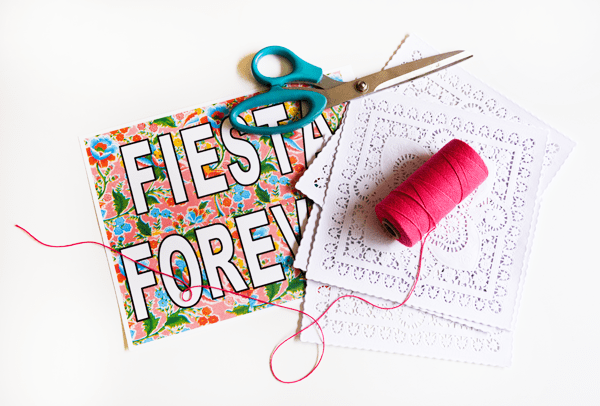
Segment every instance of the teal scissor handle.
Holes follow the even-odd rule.
[[[314,121],[323,111],[327,103],[326,97],[320,94],[308,90],[294,89],[287,90],[275,85],[268,92],[257,95],[238,104],[231,111],[230,117],[231,125],[240,132],[262,135],[270,135],[291,132],[307,125]],[[309,113],[301,119],[290,124],[272,127],[259,127],[246,125],[240,123],[239,115],[246,111],[259,107],[274,104],[283,103],[287,101],[303,101],[309,102]]]
[[[288,83],[296,81],[304,81],[314,83],[318,83],[322,77],[322,69],[303,60],[290,50],[284,47],[278,46],[269,46],[261,50],[254,56],[251,67],[253,75],[258,82],[264,85],[281,87]],[[263,57],[269,55],[277,55],[283,57],[291,63],[292,67],[292,72],[286,75],[278,77],[269,77],[262,74],[258,68],[258,64]]]
[[[232,126],[241,132],[262,135],[269,135],[290,132],[309,124],[321,114],[327,103],[327,97],[307,89],[284,89],[283,86],[291,82],[303,82],[318,83],[322,77],[322,69],[304,61],[287,48],[276,46],[270,46],[259,51],[254,57],[252,63],[252,72],[256,80],[261,84],[271,86],[270,90],[241,102],[232,109],[230,117]],[[241,113],[258,107],[281,103],[287,101],[306,101],[309,105],[309,113],[301,119],[290,124],[273,127],[257,127],[239,123],[239,117]],[[275,55],[282,56],[290,62],[293,69],[291,73],[280,77],[269,77],[262,74],[257,67],[259,62],[265,55]]]

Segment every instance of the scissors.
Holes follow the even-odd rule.
[[[268,135],[291,132],[307,125],[314,121],[325,109],[388,87],[415,79],[448,67],[472,57],[470,53],[463,51],[456,51],[437,55],[407,63],[360,78],[350,82],[339,82],[324,75],[322,69],[303,60],[287,48],[279,46],[270,46],[261,50],[254,56],[251,67],[254,78],[261,84],[270,86],[270,90],[252,97],[236,105],[231,112],[231,125],[241,132],[262,135]],[[307,116],[288,124],[271,127],[266,126],[260,127],[250,126],[245,123],[240,122],[240,114],[258,107],[286,102],[303,101],[307,102],[310,108]],[[289,61],[292,66],[292,72],[286,75],[278,77],[269,77],[262,74],[258,68],[259,61],[266,55],[278,55]]]

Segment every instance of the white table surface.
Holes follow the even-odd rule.
[[[512,405],[600,404],[600,341],[598,244],[600,183],[598,166],[600,93],[598,44],[600,39],[600,2],[594,0],[477,2],[473,1],[353,2],[301,1],[221,1],[211,5],[206,1],[29,1],[3,0],[0,11],[0,405],[66,405],[301,404]],[[414,33],[442,51],[467,48],[476,54],[464,68],[579,143],[544,195],[514,343],[513,365],[506,369],[328,346],[323,363],[309,379],[294,385],[280,384],[271,376],[268,365],[270,350],[297,327],[297,314],[275,308],[200,329],[132,351],[125,351],[121,323],[104,251],[92,245],[59,250],[40,246],[13,225],[19,223],[47,242],[56,244],[101,239],[77,138],[137,120],[248,92],[254,87],[248,70],[252,55],[264,46],[278,44],[291,48],[304,59],[327,70],[351,64],[358,76],[380,70],[407,33]],[[315,360],[316,346],[295,342],[282,351],[275,366],[283,378],[300,377]]]

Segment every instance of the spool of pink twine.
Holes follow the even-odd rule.
[[[381,201],[375,208],[376,215],[384,227],[401,243],[406,246],[411,247],[436,227],[440,220],[444,217],[481,184],[488,177],[488,171],[486,165],[476,151],[463,141],[456,139],[449,142],[418,169],[405,181]]]

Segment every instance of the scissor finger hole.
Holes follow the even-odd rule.
[[[258,63],[258,69],[262,75],[273,78],[278,77],[284,76],[289,74],[293,72],[293,67],[291,63],[286,58],[276,55],[266,55],[260,59]]]

